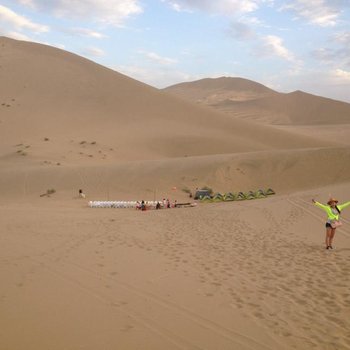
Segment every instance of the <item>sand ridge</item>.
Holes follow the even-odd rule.
[[[230,77],[223,77],[212,79],[202,79],[197,81],[177,84],[163,89],[169,93],[178,96],[186,100],[192,101],[200,105],[205,105],[225,113],[230,116],[241,119],[254,121],[260,124],[277,125],[330,125],[349,124],[350,120],[350,104],[306,93],[302,91],[295,91],[288,93],[281,93],[273,90],[261,84],[246,79]]]

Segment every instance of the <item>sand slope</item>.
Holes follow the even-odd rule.
[[[187,195],[181,190],[186,188],[194,191],[196,187],[211,186],[216,191],[224,193],[264,189],[271,187],[278,193],[289,193],[298,190],[334,184],[348,181],[350,170],[350,148],[340,148],[295,150],[291,151],[257,152],[210,156],[179,158],[164,160],[123,162],[102,166],[94,165],[74,165],[58,166],[54,164],[47,164],[40,166],[29,166],[23,167],[23,164],[7,165],[1,171],[0,185],[2,189],[2,199],[15,200],[36,197],[52,188],[56,189],[55,197],[66,199],[75,197],[78,188],[83,188],[88,195],[88,199],[146,199],[153,200],[156,194],[161,198],[167,197],[188,200]]]
[[[248,80],[240,78],[224,78],[204,79],[197,81],[186,83],[177,84],[166,88],[165,91],[191,101],[213,107],[214,109],[222,111],[232,116],[257,121],[264,124],[303,125],[319,125],[346,124],[350,124],[350,104],[343,102],[317,96],[300,91],[285,94],[274,91],[258,83]]]
[[[330,191],[342,201],[349,199],[349,184],[340,186],[253,201],[210,204],[203,204],[196,208],[138,212],[134,210],[100,209],[88,209],[81,201],[45,199],[45,208],[40,199],[32,201],[30,207],[23,203],[0,205],[0,219],[6,230],[1,233],[0,338],[0,348],[5,349],[107,349],[220,349],[266,350],[271,349],[349,349],[349,302],[350,214],[344,209],[344,227],[337,232],[334,251],[328,252],[323,247],[325,215],[309,201],[313,197],[323,202],[328,198]]]
[[[293,181],[281,181],[277,163],[283,161],[296,164],[295,168],[302,170],[292,152],[279,153],[283,150],[299,149],[300,164],[314,153],[313,170],[323,166],[324,157],[334,166],[335,172],[340,173],[348,153],[344,150],[339,151],[344,157],[341,162],[320,152],[320,147],[338,147],[334,140],[315,139],[309,135],[296,135],[290,132],[227,117],[222,114],[177,98],[75,55],[49,46],[12,40],[2,37],[0,41],[1,55],[0,157],[1,167],[0,181],[4,195],[38,195],[48,188],[54,188],[58,191],[67,191],[68,196],[81,187],[101,196],[117,195],[120,190],[134,195],[157,189],[164,192],[175,186],[193,188],[206,185],[222,191],[253,189],[257,187],[274,187],[279,191],[303,187],[310,182],[292,171],[282,173]],[[271,93],[268,88],[241,80],[242,86],[258,93]],[[312,179],[315,185],[332,181],[321,174],[319,170],[314,173]],[[277,169],[276,178],[265,173],[258,182],[255,174],[263,174],[267,169]],[[253,159],[251,165],[244,165],[245,154]]]
[[[38,152],[26,152],[38,157],[52,153],[68,156],[65,152],[76,153],[77,145],[100,144],[99,150],[114,160],[127,159],[144,159],[228,153],[275,148],[296,148],[320,145],[305,137],[296,138],[284,132],[276,132],[272,129],[240,121],[231,120],[220,114],[183,101],[80,57],[58,49],[42,45],[3,38],[0,44],[2,49],[0,93],[2,97],[0,113],[1,117],[1,148],[7,150],[8,154],[15,152],[10,146],[20,145],[38,148]]]

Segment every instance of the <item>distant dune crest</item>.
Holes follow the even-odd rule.
[[[215,109],[226,113],[232,116],[257,121],[266,124],[295,125],[315,125],[338,124],[350,124],[350,104],[343,102],[317,96],[300,91],[285,94],[277,92],[259,83],[247,79],[237,78],[222,77],[214,79],[204,79],[192,82],[178,84],[165,88],[164,90],[187,100],[201,104],[208,105]]]

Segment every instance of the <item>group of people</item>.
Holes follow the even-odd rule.
[[[155,201],[149,202],[151,201],[145,202],[143,199],[141,202],[137,202],[136,209],[140,209],[140,210],[144,211],[147,209],[154,209],[158,210],[159,209],[170,208],[174,208],[177,206],[177,202],[175,199],[174,203],[171,203],[169,199],[165,199],[165,198],[161,201]]]

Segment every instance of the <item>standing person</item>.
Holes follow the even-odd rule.
[[[325,225],[326,229],[326,237],[325,239],[326,249],[333,249],[332,244],[335,234],[336,228],[342,225],[339,220],[342,209],[346,208],[346,207],[350,206],[350,201],[337,206],[338,200],[334,198],[330,198],[326,205],[320,203],[312,199],[312,202],[317,206],[326,212],[328,217]]]
[[[141,211],[145,211],[146,209],[146,204],[144,200],[141,201],[141,205],[140,208],[141,206]]]

